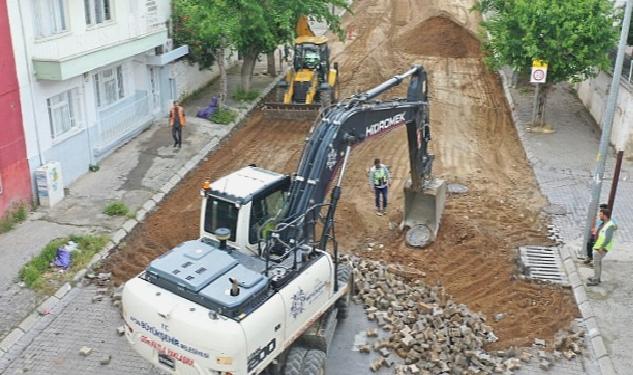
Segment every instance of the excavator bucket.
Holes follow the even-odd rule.
[[[404,188],[405,196],[405,208],[403,225],[403,229],[406,229],[405,239],[408,245],[417,248],[422,248],[433,242],[436,238],[445,204],[447,191],[447,183],[443,180],[435,179],[425,185],[421,191],[413,188],[410,179],[406,184]]]

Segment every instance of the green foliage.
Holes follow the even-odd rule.
[[[28,207],[26,203],[20,202],[21,203],[14,204],[4,217],[0,219],[0,233],[4,233],[9,231],[13,228],[15,224],[25,221],[27,217],[28,213]]]
[[[258,90],[244,90],[240,88],[236,90],[236,91],[233,95],[233,99],[237,100],[238,101],[248,102],[257,99],[260,93]]]
[[[484,29],[491,36],[484,46],[487,53],[487,62],[491,68],[497,69],[507,65],[520,72],[529,71],[533,59],[545,60],[548,64],[548,84],[567,80],[578,81],[594,75],[598,69],[606,69],[609,65],[608,53],[616,46],[618,30],[612,23],[619,18],[611,2],[607,0],[481,0],[476,8],[483,12],[490,11],[490,19],[482,24]]]
[[[80,269],[84,268],[93,256],[104,247],[107,242],[107,237],[99,235],[72,235],[68,237],[56,239],[50,242],[42,249],[40,253],[23,266],[19,273],[19,277],[25,284],[29,288],[43,292],[54,291],[56,288],[50,288],[51,284],[60,284],[64,282]],[[72,261],[70,269],[62,276],[51,272],[51,263],[55,258],[58,248],[72,240],[78,244],[78,249],[70,254]]]
[[[297,20],[302,15],[309,15],[329,24],[332,31],[341,33],[339,17],[331,13],[332,6],[347,7],[346,0],[179,0],[173,0],[174,38],[177,44],[187,43],[190,48],[190,58],[204,67],[212,66],[217,48],[231,46],[244,54],[257,56],[259,53],[272,51],[280,44],[292,41]]]
[[[212,115],[210,119],[213,123],[225,125],[232,123],[236,119],[237,115],[236,111],[226,108],[220,108]]]
[[[108,215],[111,216],[125,216],[129,213],[129,209],[126,205],[126,204],[120,201],[114,201],[116,202],[109,203],[105,208],[103,212]]]

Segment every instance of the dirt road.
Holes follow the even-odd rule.
[[[449,197],[438,240],[428,249],[422,251],[406,248],[401,233],[390,228],[389,222],[397,223],[401,220],[403,200],[402,188],[408,173],[408,159],[404,129],[399,129],[355,147],[346,176],[338,217],[338,237],[343,247],[363,256],[408,264],[427,272],[427,282],[441,282],[459,303],[466,303],[473,311],[483,311],[500,340],[491,349],[528,345],[537,337],[551,340],[558,329],[565,328],[578,313],[570,291],[519,280],[515,278],[514,249],[521,244],[547,244],[540,208],[546,203],[539,192],[512,123],[498,79],[482,63],[477,35],[478,15],[468,12],[473,1],[459,0],[358,0],[352,15],[343,20],[351,40],[332,44],[334,60],[340,63],[342,95],[367,89],[418,62],[426,68],[430,77],[432,149],[437,156],[434,172],[449,181],[463,183],[471,190],[468,194]],[[184,240],[197,237],[199,210],[198,189],[205,176],[215,178],[252,162],[275,171],[290,172],[295,167],[310,121],[272,120],[256,111],[244,126],[180,185],[133,235],[105,266],[119,283],[132,277],[157,256]],[[366,183],[366,169],[375,157],[381,157],[396,177],[390,191],[392,201],[388,216],[378,217],[373,212],[372,195]],[[385,244],[382,251],[366,251],[368,241]],[[506,318],[497,323],[491,318],[499,312]],[[402,96],[403,88],[395,91]]]

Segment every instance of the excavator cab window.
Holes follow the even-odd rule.
[[[249,233],[249,243],[256,244],[258,240],[267,238],[276,225],[275,219],[283,208],[285,203],[286,192],[279,190],[265,196],[255,197],[252,204]]]
[[[231,232],[230,241],[235,241],[236,237],[237,222],[239,210],[234,203],[233,203],[210,196],[207,199],[204,227],[205,232],[213,234],[218,228],[228,228]]]

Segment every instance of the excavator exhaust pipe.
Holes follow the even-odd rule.
[[[406,230],[405,239],[409,246],[417,248],[423,248],[435,241],[446,201],[447,185],[444,180],[436,179],[427,182],[421,191],[413,188],[410,178],[405,185],[404,189],[405,197],[405,205],[404,220],[402,225],[402,229]]]

